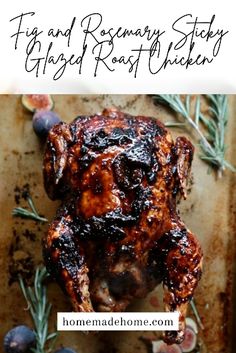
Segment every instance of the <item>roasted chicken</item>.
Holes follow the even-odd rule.
[[[124,311],[134,298],[143,298],[162,281],[164,286],[164,303],[166,311],[178,311],[180,315],[180,327],[178,332],[170,331],[165,333],[165,342],[170,343],[180,343],[184,338],[185,317],[188,303],[191,299],[201,275],[202,253],[199,243],[194,235],[181,220],[176,210],[176,195],[186,196],[186,188],[193,156],[193,145],[184,137],[178,137],[174,143],[170,134],[161,122],[152,118],[141,116],[134,117],[111,108],[93,116],[79,116],[71,124],[61,123],[52,128],[48,137],[44,159],[44,181],[46,190],[51,200],[62,199],[62,204],[53,220],[43,241],[43,252],[47,269],[70,298],[75,311],[87,312],[96,311]]]

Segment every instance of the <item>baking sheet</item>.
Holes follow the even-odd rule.
[[[16,279],[17,272],[20,268],[25,271],[26,278],[30,278],[34,267],[42,262],[41,247],[41,239],[48,226],[34,223],[34,221],[11,217],[12,209],[19,203],[23,208],[27,204],[21,196],[22,188],[28,187],[38,210],[50,220],[54,216],[58,203],[49,200],[43,188],[42,177],[42,158],[44,145],[35,135],[32,129],[32,114],[23,109],[19,95],[0,95],[0,102],[0,181],[0,215],[1,219],[0,238],[0,266],[1,270],[0,289],[0,342],[2,342],[4,334],[14,325],[25,323],[31,325],[30,317]],[[201,352],[222,353],[234,352],[232,324],[234,320],[233,309],[234,296],[233,287],[236,278],[234,274],[235,246],[236,195],[235,191],[236,177],[232,172],[226,171],[222,179],[217,180],[214,173],[207,173],[207,165],[198,158],[197,146],[193,166],[193,183],[187,201],[182,201],[179,207],[183,219],[187,225],[199,237],[204,253],[204,266],[203,275],[195,294],[195,301],[205,329],[198,334],[203,344]],[[160,106],[154,106],[151,97],[144,95],[101,95],[97,96],[67,95],[54,95],[55,111],[59,113],[63,120],[69,122],[79,115],[92,114],[101,111],[106,107],[116,107],[128,113],[153,116],[165,122],[174,120],[173,114]],[[142,338],[158,337],[160,333],[150,332],[110,332],[87,335],[77,332],[65,332],[60,334],[57,343],[74,348],[77,352],[90,353],[112,352],[121,353],[147,352],[147,347]],[[236,166],[236,96],[229,96],[230,117],[227,138],[227,158]],[[160,286],[142,300],[136,300],[128,310],[147,311],[163,310]],[[49,297],[53,305],[53,312],[50,324],[52,329],[56,321],[56,311],[70,311],[70,304],[55,283],[49,285]],[[172,129],[174,136],[187,135],[196,144],[196,135],[179,129]],[[189,315],[193,316],[190,309]]]

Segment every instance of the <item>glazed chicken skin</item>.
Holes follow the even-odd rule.
[[[43,252],[47,269],[70,298],[75,311],[85,312],[96,311],[124,311],[134,298],[143,298],[162,281],[164,286],[164,303],[166,311],[178,311],[180,315],[179,331],[167,331],[164,338],[167,343],[179,343],[184,339],[185,317],[188,303],[191,299],[201,275],[202,253],[199,243],[194,235],[181,220],[176,210],[176,198],[178,194],[184,197],[193,155],[193,145],[184,137],[178,137],[174,143],[170,134],[161,122],[152,118],[141,116],[134,117],[114,109],[106,110],[94,116],[79,116],[71,124],[61,123],[54,126],[49,133],[44,159],[44,178],[45,188],[51,200],[62,199],[62,204],[53,220],[43,241]]]

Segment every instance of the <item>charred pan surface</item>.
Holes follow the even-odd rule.
[[[70,297],[75,310],[80,311],[123,311],[134,298],[143,297],[159,283],[163,282],[165,291],[164,300],[166,310],[180,312],[180,331],[166,334],[165,340],[170,343],[183,340],[184,319],[188,302],[191,298],[201,274],[202,255],[200,246],[195,237],[182,222],[176,212],[176,197],[179,193],[184,197],[193,155],[193,146],[185,137],[179,137],[174,144],[170,134],[161,122],[148,117],[140,116],[134,117],[115,110],[105,110],[99,115],[78,117],[70,124],[61,123],[50,130],[44,160],[44,178],[45,188],[50,198],[62,200],[62,205],[55,219],[51,224],[43,243],[45,261],[48,269],[58,281],[63,289]]]

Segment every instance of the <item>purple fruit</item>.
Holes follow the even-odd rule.
[[[177,344],[169,345],[167,345],[164,341],[160,340],[156,340],[158,341],[152,341],[152,353],[182,353],[181,349],[180,348]]]
[[[4,340],[4,349],[6,353],[26,353],[30,351],[30,348],[34,347],[35,343],[35,334],[31,329],[24,325],[20,325],[12,329],[5,335]]]
[[[54,352],[57,353],[76,353],[73,349],[69,348],[61,348],[56,351]]]
[[[36,134],[40,137],[47,137],[48,133],[53,126],[57,124],[61,121],[59,117],[55,112],[47,110],[38,110],[40,111],[36,111],[33,116],[33,128]]]

